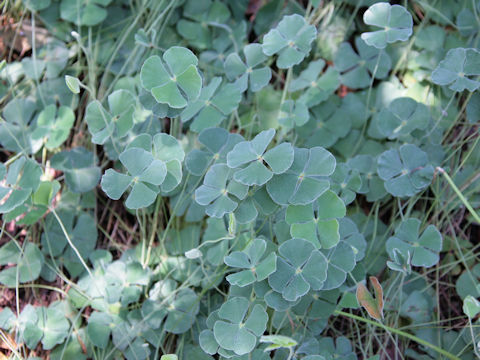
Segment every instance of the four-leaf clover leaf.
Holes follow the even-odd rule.
[[[38,163],[34,160],[21,157],[12,163],[9,167],[7,173],[5,165],[0,164],[0,180],[5,177],[5,181],[0,185],[0,214],[9,212],[20,206],[28,199],[30,195],[36,191],[40,184],[40,178],[42,174],[42,171]]]
[[[273,290],[282,294],[283,298],[288,301],[295,301],[306,294],[310,289],[317,290],[321,289],[327,277],[327,267],[328,269],[327,258],[310,242],[303,239],[291,239],[281,244],[278,249],[279,257],[277,257],[277,268],[275,272],[269,276],[268,281]]]
[[[260,132],[255,138],[250,141],[243,141],[235,145],[233,149],[227,154],[227,165],[233,169],[245,165],[246,167],[235,172],[234,177],[235,180],[245,185],[262,185],[268,182],[272,178],[274,174],[281,174],[288,170],[292,164],[294,156],[294,150],[290,143],[282,143],[267,151],[266,150],[275,135],[275,130],[271,129]]]
[[[323,177],[333,174],[336,162],[333,155],[322,147],[314,147],[309,149],[295,148],[294,153],[294,160],[290,168],[284,173],[273,177],[267,184],[267,190],[272,199],[279,205],[293,204],[294,205],[305,205],[314,201],[330,187],[329,181]]]
[[[477,90],[480,86],[480,81],[474,78],[480,74],[480,53],[477,49],[471,48],[456,48],[448,51],[448,52],[444,59],[439,63],[437,67],[432,73],[431,79],[435,84],[442,85],[449,85],[449,89],[458,92],[464,91],[466,89],[471,92]]]
[[[433,167],[429,162],[427,154],[416,146],[411,144],[406,144],[397,149],[387,150],[379,156],[377,161],[378,165],[378,174],[385,182],[385,189],[391,194],[399,197],[412,196],[419,192],[428,186],[432,180],[434,171]]]
[[[222,128],[208,128],[199,133],[198,138],[198,142],[204,146],[204,149],[193,149],[187,156],[185,160],[185,165],[189,172],[197,176],[201,176],[212,163],[225,162],[227,154],[235,145],[244,139],[241,135],[234,133],[230,133],[226,130]]]
[[[440,233],[434,225],[430,225],[420,234],[421,221],[414,218],[410,218],[403,221],[396,230],[395,235],[387,239],[386,248],[391,258],[395,258],[395,250],[399,251],[404,258],[411,258],[411,264],[415,266],[430,267],[436,264],[439,260],[439,253],[442,248],[442,237]]]
[[[109,112],[104,108],[98,100],[92,101],[87,107],[85,117],[89,130],[92,135],[92,143],[102,145],[110,138],[122,138],[133,128],[133,115],[135,108],[136,100],[132,93],[126,90],[121,89],[114,92],[108,96]]]
[[[265,279],[276,270],[276,257],[275,252],[270,252],[263,260],[262,258],[266,250],[267,245],[265,240],[257,238],[250,243],[244,251],[236,251],[225,257],[224,260],[225,264],[233,268],[246,269],[227,276],[227,281],[231,284],[243,287],[253,283],[256,281],[261,281]]]
[[[208,85],[202,89],[198,98],[189,102],[188,106],[182,111],[181,116],[182,121],[185,122],[194,119],[190,127],[191,131],[199,132],[207,128],[216,126],[236,109],[241,99],[241,91],[235,84],[225,83],[221,86],[222,78],[218,77],[214,77]]]
[[[199,97],[202,85],[202,80],[197,68],[198,63],[198,59],[189,49],[182,47],[175,46],[168,49],[163,55],[163,61],[159,56],[155,55],[148,58],[143,65],[141,71],[140,76],[143,87],[151,93],[157,102],[165,104],[173,108],[184,108],[190,102],[195,100]]]
[[[227,213],[232,213],[237,207],[239,203],[231,198],[234,196],[241,200],[247,195],[248,190],[248,186],[242,184],[232,179],[232,171],[226,164],[214,164],[209,170],[205,176],[203,184],[195,192],[195,199],[198,204],[206,206],[206,213],[210,216],[220,218]]]
[[[32,135],[32,140],[43,139],[46,148],[50,150],[58,147],[64,143],[67,139],[74,122],[75,116],[73,112],[69,107],[61,106],[57,109],[56,105],[52,104],[46,107],[39,115],[37,119],[37,126]]]
[[[427,106],[421,103],[417,103],[413,98],[402,97],[393,100],[387,108],[383,108],[376,116],[376,120],[375,121],[381,133],[392,140],[405,135],[410,135],[412,131],[419,129],[424,130],[428,125],[430,117],[430,114]]]
[[[0,119],[0,143],[5,149],[19,153],[23,152],[29,154],[37,152],[42,147],[42,140],[33,138],[32,133],[34,121],[34,115],[36,111],[36,107],[35,103],[27,99],[18,98],[14,98],[4,106],[3,111],[4,120]]]
[[[328,67],[322,75],[321,73],[325,66],[325,61],[321,59],[309,63],[308,67],[295,79],[290,83],[289,90],[291,92],[307,89],[300,97],[299,100],[305,103],[308,107],[312,107],[326,100],[337,89],[340,84],[339,72],[333,67]]]
[[[311,44],[315,38],[317,33],[315,26],[308,24],[303,17],[297,14],[284,16],[276,28],[270,30],[264,37],[262,47],[264,53],[269,56],[278,54],[278,58],[276,63],[279,68],[284,69],[289,68],[299,63],[307,56],[311,49]]]
[[[220,308],[218,313],[219,319],[214,323],[213,331],[215,339],[222,348],[232,351],[237,355],[241,355],[249,353],[253,350],[257,342],[258,337],[264,333],[268,319],[268,315],[262,305],[256,304],[248,315],[249,303],[247,299],[240,297],[234,297],[223,304]]]
[[[158,186],[162,184],[167,174],[167,169],[164,162],[154,158],[152,154],[143,149],[137,148],[130,148],[121,153],[119,157],[120,162],[124,165],[129,174],[122,174],[112,169],[108,169],[103,176],[101,182],[101,187],[111,199],[118,200],[131,185],[132,189],[125,203],[128,208],[135,209],[146,207],[152,204],[155,200],[159,191]]]
[[[268,84],[271,78],[271,69],[268,67],[258,67],[268,58],[262,51],[262,46],[259,44],[250,44],[245,46],[243,50],[245,57],[245,64],[237,53],[230,54],[226,59],[224,64],[225,70],[225,74],[229,80],[235,80],[235,84],[239,87],[242,92],[249,88],[252,92],[256,92],[260,90]]]
[[[355,40],[355,44],[358,54],[354,51],[350,43],[345,42],[340,45],[334,60],[336,68],[341,74],[341,80],[342,84],[354,89],[364,88],[370,85],[373,76],[378,79],[382,79],[386,77],[391,67],[391,61],[390,56],[383,51],[380,51],[374,47],[368,45],[358,36]]]
[[[346,213],[345,203],[332,191],[327,189],[313,204],[303,205],[288,205],[286,213],[286,221],[290,226],[290,233],[292,237],[305,239],[310,241],[318,248],[331,248],[339,242],[340,238],[338,218],[344,217]]]
[[[411,15],[403,6],[397,5],[391,5],[385,1],[371,5],[363,15],[363,19],[366,24],[378,27],[383,29],[372,32],[368,32],[362,33],[361,38],[369,45],[381,49],[385,48],[388,43],[393,43],[397,41],[406,41],[412,34],[413,20]]]

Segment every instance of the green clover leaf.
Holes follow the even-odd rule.
[[[424,189],[429,185],[432,180],[434,171],[433,167],[429,162],[427,154],[416,146],[411,144],[406,144],[397,149],[393,149],[383,152],[378,158],[378,174],[381,179],[385,181],[385,189],[391,194],[398,197],[412,196]]]
[[[0,329],[8,331],[12,330],[15,326],[16,320],[17,320],[15,315],[11,309],[7,307],[4,307],[0,313]]]
[[[368,87],[372,81],[372,77],[378,79],[382,79],[386,77],[391,67],[391,57],[383,51],[381,51],[372,46],[368,46],[360,37],[355,37],[355,44],[358,54],[354,51],[351,44],[347,42],[340,44],[334,60],[335,65],[337,69],[341,74],[341,83],[352,89],[358,89]]]
[[[303,125],[308,122],[310,116],[308,110],[308,108],[302,101],[286,100],[282,103],[278,116],[278,122],[287,128],[292,128],[296,126],[298,127]]]
[[[457,14],[456,23],[458,30],[462,36],[469,37],[467,36],[473,35],[478,32],[478,21],[475,15],[480,8],[477,1],[476,6],[474,2],[472,7],[476,7],[476,9],[472,9],[464,8]]]
[[[339,139],[345,137],[350,131],[352,127],[352,116],[351,112],[337,105],[333,98],[332,101],[326,101],[310,110],[311,114],[311,121],[302,129],[305,133],[307,138],[306,145],[308,147],[318,146],[329,147],[333,146]]]
[[[111,329],[116,325],[113,316],[107,313],[95,311],[89,316],[87,325],[86,330],[88,337],[92,344],[101,349],[105,349],[109,342],[111,333]]]
[[[327,277],[327,267],[328,269],[327,259],[311,242],[303,239],[291,239],[281,244],[278,250],[280,256],[277,259],[277,268],[275,272],[268,277],[268,281],[273,290],[282,294],[283,298],[288,301],[295,301],[306,294],[310,289],[317,290],[322,288]]]
[[[38,59],[34,60],[31,58],[26,57],[22,59],[21,64],[26,76],[31,79],[34,80],[38,80],[42,75],[46,65],[45,61]]]
[[[358,262],[364,258],[367,247],[367,243],[363,234],[359,230],[356,224],[349,217],[338,218],[339,226],[340,240],[348,244],[352,247],[355,257],[355,261]]]
[[[46,77],[52,79],[61,77],[62,70],[66,68],[69,58],[69,50],[66,45],[63,41],[54,39],[50,39],[46,44],[46,45],[39,49],[37,56],[41,57],[46,64],[46,71],[45,73]]]
[[[187,332],[195,321],[197,315],[199,311],[199,306],[198,297],[192,289],[180,289],[176,294],[166,290],[166,284],[157,283],[164,288],[157,294],[155,285],[151,292],[151,298],[143,303],[142,308],[142,314],[149,326],[154,329],[159,329],[162,325],[164,330],[176,334],[181,334]],[[162,298],[165,298],[164,303]]]
[[[185,153],[181,145],[175,137],[165,133],[160,133],[153,136],[153,146],[152,153],[154,158],[165,163],[167,172],[164,180],[161,184],[161,190],[167,193],[175,189],[180,183],[182,179],[182,163],[185,157]]]
[[[428,293],[418,290],[413,290],[408,296],[401,305],[399,313],[403,317],[409,318],[413,324],[419,324],[427,322],[432,321],[435,306],[434,303],[434,297]]]
[[[175,214],[175,216],[184,216],[185,221],[190,222],[196,222],[202,220],[205,214],[205,208],[199,204],[195,200],[195,191],[198,184],[200,180],[200,178],[196,176],[190,176],[186,178],[186,183],[184,188],[182,184],[176,188],[179,190],[174,192],[176,193],[170,195],[170,204],[173,209],[172,214]]]
[[[86,270],[83,266],[75,251],[69,246],[63,230],[68,234],[70,240],[78,251],[82,259],[87,259],[89,255],[95,248],[98,236],[96,220],[88,212],[79,212],[78,214],[72,209],[64,209],[60,208],[57,213],[63,224],[63,229],[56,218],[53,214],[48,214],[45,220],[45,227],[41,237],[41,242],[44,255],[49,255],[56,258],[61,257],[63,264],[68,271],[71,277],[77,277]]]
[[[189,49],[181,47],[175,46],[168,49],[163,55],[163,61],[159,56],[155,55],[148,58],[143,65],[141,70],[140,77],[142,82],[142,86],[151,93],[158,103],[166,104],[171,107],[180,109],[186,107],[188,103],[194,101],[199,97],[202,86],[202,80],[197,68],[198,63],[198,59]]]
[[[43,332],[41,342],[44,350],[51,350],[55,345],[63,343],[67,337],[70,326],[70,322],[66,319],[64,311],[60,307],[61,303],[53,303],[48,308],[40,307],[38,311],[38,321],[37,326]]]
[[[167,173],[160,187],[163,193],[167,193],[172,191],[179,185],[182,180],[182,163],[185,157],[185,153],[182,147],[176,138],[166,133],[158,133],[152,136],[146,132],[136,137],[126,148],[141,148],[148,152],[151,152],[155,160],[159,160],[165,163]]]
[[[51,0],[40,0],[34,1],[30,0],[26,0],[25,2],[25,6],[31,10],[36,11],[44,10],[45,9],[49,7],[51,3]]]
[[[32,139],[37,140],[43,140],[46,148],[50,150],[58,147],[64,143],[68,137],[74,122],[75,116],[73,112],[69,107],[63,106],[57,109],[55,105],[51,104],[46,107],[39,115],[37,119],[37,126],[32,135]]]
[[[313,204],[305,205],[290,205],[287,207],[285,220],[290,226],[290,235],[295,238],[301,238],[309,241],[313,243],[317,249],[322,248],[330,248],[336,245],[340,241],[339,224],[337,219],[345,216],[346,210],[344,202],[331,190],[326,190]]]
[[[142,320],[140,312],[135,310],[127,313],[123,318],[119,318],[112,330],[112,341],[115,348],[121,350],[126,360],[147,360],[149,357],[151,352],[147,342],[145,341],[144,337],[148,338],[152,341],[159,341],[154,334],[152,339],[151,332]]]
[[[290,143],[283,143],[274,147],[266,152],[266,150],[275,135],[275,129],[270,129],[260,132],[252,141],[243,141],[235,145],[233,149],[227,154],[227,166],[233,169],[246,165],[247,166],[235,172],[233,178],[240,183],[246,185],[263,185],[269,181],[274,175],[282,174],[289,169],[293,162],[294,154],[294,150]]]
[[[37,325],[38,319],[39,308],[34,307],[28,303],[17,318],[16,326],[18,330],[20,338],[24,341],[26,346],[31,349],[35,348],[40,340],[43,334],[41,329],[39,329]]]
[[[36,161],[22,156],[9,165],[8,172],[6,170],[3,164],[0,165],[0,177],[3,179],[5,175],[5,182],[0,185],[0,214],[7,213],[22,205],[29,197],[33,193],[37,190],[40,184],[40,178],[42,174],[42,170]]]
[[[215,1],[209,0],[200,2],[196,0],[187,0],[183,9],[183,16],[178,22],[176,28],[179,34],[193,46],[200,49],[208,48],[212,46],[212,35],[208,25],[226,24],[230,17],[230,12],[226,4],[219,1]]]
[[[197,203],[206,207],[205,211],[209,216],[219,218],[223,217],[227,213],[231,213],[237,208],[238,202],[232,199],[237,198],[241,200],[244,199],[248,191],[248,186],[242,184],[232,179],[233,172],[226,164],[215,164],[210,168],[205,176],[203,184],[195,190],[195,199]],[[233,195],[235,198],[231,199]]]
[[[379,177],[377,174],[377,164],[376,160],[373,156],[367,155],[358,155],[350,159],[349,159],[347,163],[350,168],[357,170],[360,174],[362,178],[362,187],[356,192],[367,195],[367,201],[373,202],[384,198],[387,193],[384,186],[384,182]]]
[[[44,261],[44,256],[36,245],[26,240],[23,247],[19,248],[15,242],[11,241],[0,247],[0,265],[15,264],[16,266],[9,267],[0,271],[0,284],[10,287],[15,287],[21,284],[35,280],[39,277]]]
[[[245,56],[245,64],[237,53],[230,54],[226,59],[224,64],[225,70],[225,74],[230,81],[235,80],[235,83],[243,93],[248,87],[252,92],[256,92],[260,90],[268,84],[271,78],[271,70],[268,66],[262,67],[258,67],[268,59],[262,51],[262,46],[259,44],[249,44],[244,47],[243,51]]]
[[[213,327],[214,338],[219,345],[224,349],[232,351],[237,355],[241,355],[249,353],[253,350],[259,337],[265,332],[268,316],[264,308],[258,304],[254,305],[250,313],[247,315],[249,308],[249,301],[241,297],[235,297],[222,304],[218,312],[219,320],[216,321]]]
[[[422,31],[417,33],[414,42],[415,45],[421,49],[425,49],[431,51],[435,51],[442,48],[445,40],[446,34],[443,28],[437,25],[428,25],[423,28]]]
[[[275,29],[272,29],[264,36],[262,46],[263,51],[268,57],[278,53],[277,63],[278,68],[286,69],[300,63],[309,53],[311,49],[311,45],[317,34],[315,26],[308,24],[303,17],[297,14],[284,16]]]
[[[335,290],[331,291],[321,291],[311,291],[304,296],[301,300],[292,306],[291,313],[296,315],[297,318],[303,317],[307,320],[308,318],[308,328],[313,334],[323,330],[325,325],[325,321],[333,314],[337,306],[337,303],[339,299],[339,291]]]
[[[386,245],[387,251],[392,258],[394,258],[394,249],[398,249],[404,258],[411,256],[411,264],[415,266],[430,267],[436,264],[439,260],[439,253],[442,248],[442,236],[434,225],[429,225],[420,236],[419,230],[421,225],[420,220],[411,218],[405,220],[396,228],[394,236],[388,239]]]
[[[470,295],[476,297],[476,298],[480,297],[480,264],[476,264],[473,268],[467,268],[458,278],[455,285],[455,289],[459,296],[463,299]]]
[[[134,260],[128,261],[117,260],[111,263],[106,266],[105,272],[102,280],[104,284],[102,287],[98,286],[99,287],[95,290],[100,292],[100,297],[109,304],[119,303],[119,305],[125,306],[138,301],[143,291],[143,287],[149,284],[151,272],[149,268],[143,268],[139,262]],[[92,284],[89,286],[94,286],[97,284]]]
[[[217,162],[222,163],[226,162],[227,153],[238,143],[244,139],[241,135],[234,133],[230,133],[226,130],[222,128],[207,128],[200,132],[198,136],[198,142],[203,145],[204,150],[194,149],[190,152],[189,152],[185,160],[185,166],[190,173],[197,176],[203,175],[209,166]]]
[[[285,205],[289,204],[298,205],[305,205],[313,202],[330,187],[329,180],[321,178],[332,174],[335,168],[336,161],[333,155],[322,147],[314,147],[309,149],[297,148],[294,149],[294,160],[290,168],[284,173],[273,177],[267,184],[267,191],[273,201],[280,205]]]
[[[348,338],[341,336],[336,338],[334,344],[334,339],[330,337],[324,337],[319,341],[320,355],[322,358],[330,360],[334,359],[355,360],[357,357],[352,348],[352,344]],[[311,360],[317,360],[316,358]]]
[[[207,128],[216,126],[237,108],[241,98],[241,92],[235,84],[225,83],[221,86],[222,78],[218,77],[214,77],[207,86],[202,89],[198,98],[189,102],[185,109],[181,112],[181,118],[184,123],[194,119],[190,127],[191,131],[199,132]]]
[[[475,91],[480,87],[480,83],[476,78],[480,73],[480,53],[477,49],[471,48],[456,48],[448,51],[447,55],[445,57],[438,65],[432,73],[431,79],[435,84],[444,86],[449,85],[449,89],[458,92],[464,91],[466,89],[471,92]]]
[[[430,115],[428,107],[421,103],[418,103],[411,98],[402,97],[393,100],[387,108],[383,108],[380,112],[376,114],[377,119],[375,121],[380,132],[391,140],[411,134],[411,132],[418,129],[423,130],[427,127],[430,119]]]
[[[466,108],[466,113],[467,119],[471,125],[478,122],[480,118],[480,94],[478,93],[474,93],[471,98],[471,101],[468,102]]]
[[[82,147],[78,147],[70,150],[60,152],[54,155],[51,159],[51,164],[52,168],[63,171],[65,175],[65,181],[71,191],[75,193],[84,193],[89,191],[96,187],[100,179],[101,174],[101,170],[96,164],[97,160],[93,153]]]
[[[128,90],[116,90],[108,96],[109,112],[104,108],[99,101],[95,100],[90,103],[87,107],[85,117],[89,131],[92,135],[92,143],[102,145],[110,138],[121,138],[128,134],[134,124],[133,119],[133,115],[135,108],[136,101],[134,96]]]
[[[321,290],[330,290],[338,288],[346,281],[347,273],[353,270],[356,264],[356,251],[352,245],[348,242],[340,239],[340,242],[333,248],[326,250],[321,250],[328,262],[328,266],[326,279]]]
[[[46,69],[45,74],[46,78],[57,78],[68,63],[69,52],[64,42],[59,40],[52,39],[48,40],[44,46],[36,50],[36,59],[29,57],[24,57],[21,61],[22,67],[26,76],[33,80],[38,80],[42,78],[44,74],[44,70]]]
[[[266,250],[266,243],[264,239],[257,238],[250,243],[244,251],[236,251],[232,253],[224,258],[224,263],[229,266],[234,268],[247,269],[236,273],[228,275],[226,279],[231,285],[235,285],[240,287],[244,287],[253,283],[264,280],[272,273],[276,270],[276,256],[274,252],[269,253],[262,261],[262,258]]]
[[[247,23],[243,20],[236,23],[231,23],[226,26],[228,27],[222,27],[225,31],[218,32],[214,30],[212,32],[215,36],[212,42],[211,48],[201,53],[199,57],[199,62],[202,67],[203,68],[215,75],[221,75],[225,74],[225,61],[228,56],[238,51],[238,48],[245,43],[247,34]],[[211,26],[216,26],[216,24]]]
[[[480,303],[477,299],[470,295],[465,298],[463,305],[463,312],[470,318],[474,318],[480,311]]]
[[[61,187],[60,183],[55,180],[51,181],[42,181],[35,192],[24,203],[8,213],[4,216],[4,222],[9,222],[15,220],[17,225],[31,225],[39,221],[39,220],[48,210],[48,206],[51,204]]]
[[[263,215],[271,215],[278,208],[277,204],[273,202],[265,188],[265,187],[256,188],[250,189],[246,196],[235,211],[234,213],[236,221],[241,224],[246,224],[251,222],[255,220],[259,213]]]
[[[93,0],[89,1],[81,0],[62,0],[60,6],[60,17],[64,20],[71,22],[79,26],[96,26],[107,18],[108,13],[105,7],[110,4],[112,0]]]
[[[308,107],[312,107],[324,101],[332,94],[333,94],[340,84],[340,79],[338,71],[332,67],[328,67],[325,72],[321,74],[326,64],[324,60],[320,59],[315,61],[310,62],[307,68],[301,72],[298,78],[292,80],[288,89],[291,92],[302,90],[305,92],[299,97],[299,101],[305,103]]]
[[[46,350],[51,350],[55,345],[63,343],[67,337],[70,326],[69,322],[65,317],[65,303],[61,302],[54,302],[47,308],[42,306],[35,308],[30,305],[26,306],[16,321],[21,338],[30,349],[34,349],[41,339],[42,348]]]
[[[386,2],[382,2],[374,4],[368,8],[363,15],[363,19],[366,24],[378,27],[383,29],[372,32],[368,32],[362,33],[361,38],[369,45],[381,49],[385,48],[388,43],[393,43],[399,41],[406,41],[412,34],[413,20],[411,15],[403,6],[397,5],[391,5]]]
[[[331,189],[337,193],[346,205],[348,205],[354,201],[357,191],[358,193],[362,186],[362,180],[357,170],[350,168],[348,164],[343,163],[339,163],[331,177]]]
[[[16,98],[8,102],[3,109],[3,114],[4,120],[0,120],[0,143],[5,149],[19,153],[31,154],[36,152],[42,147],[42,139],[33,139],[33,121],[37,106],[32,101],[22,98]]]
[[[51,104],[67,106],[72,107],[76,107],[78,103],[78,96],[70,91],[62,77],[56,78],[46,79],[39,84],[34,95],[37,100],[37,107],[43,107]]]
[[[122,174],[112,169],[108,169],[102,177],[101,186],[104,192],[112,199],[118,200],[131,185],[132,189],[125,203],[128,208],[135,209],[143,208],[152,204],[155,200],[159,191],[158,186],[164,182],[167,174],[167,168],[164,161],[155,159],[151,153],[139,148],[130,148],[122,152],[119,157],[120,161],[128,171],[128,174]]]

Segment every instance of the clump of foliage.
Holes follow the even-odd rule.
[[[0,290],[15,296],[0,312],[0,336],[11,359],[164,359],[324,360],[338,358],[472,359],[479,356],[480,271],[478,244],[480,196],[480,97],[479,2],[466,0],[393,4],[378,1],[188,0],[183,1],[69,0],[27,0],[4,3],[4,12],[20,23],[29,19],[31,50],[17,54],[13,43],[0,67],[0,146],[0,212],[2,219],[0,242]],[[37,37],[39,27],[49,35],[44,40]]]

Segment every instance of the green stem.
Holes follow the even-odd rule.
[[[462,193],[455,184],[451,177],[447,174],[443,168],[437,166],[436,170],[445,177],[445,178],[454,191],[465,206],[473,217],[476,222],[480,224],[480,217],[476,212],[468,201],[464,196]]]
[[[291,360],[293,358],[294,352],[292,347],[290,347],[289,350],[289,355],[287,359],[287,360]]]
[[[54,208],[50,208],[52,214],[53,214],[57,221],[64,235],[67,240],[68,243],[75,253],[79,259],[81,263],[89,275],[91,279],[94,279],[93,275],[88,267],[79,251],[75,246],[72,241],[62,221],[58,215]]]
[[[428,342],[411,334],[405,332],[401,330],[393,328],[378,322],[358,316],[353,314],[338,310],[335,310],[335,313],[343,316],[379,327],[389,332],[394,333],[401,336],[409,339],[419,344],[430,348],[440,354],[450,359],[455,360],[460,360],[460,358],[439,347]]]

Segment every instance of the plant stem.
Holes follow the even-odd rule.
[[[436,167],[436,170],[445,177],[445,178],[454,191],[465,206],[473,217],[476,222],[480,224],[480,217],[476,212],[468,201],[464,196],[462,193],[455,184],[451,177],[446,173],[444,169],[440,167]]]
[[[75,253],[79,259],[81,263],[89,275],[92,280],[94,278],[89,268],[85,262],[79,251],[75,246],[72,241],[62,221],[58,215],[54,208],[50,208],[52,214],[53,214],[57,221],[64,235],[67,240],[68,243]]]
[[[379,327],[389,332],[391,332],[414,341],[419,344],[428,347],[442,355],[450,359],[455,360],[460,360],[460,358],[439,347],[413,335],[398,329],[390,327],[379,322],[364,318],[353,314],[338,310],[335,310],[335,313],[343,316]]]

